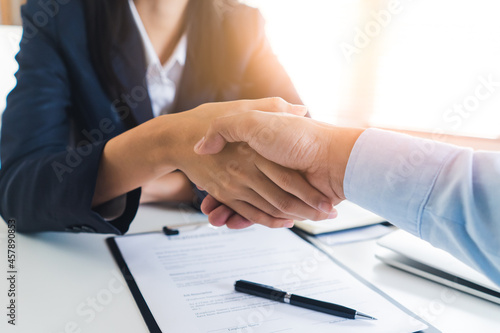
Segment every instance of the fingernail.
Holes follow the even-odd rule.
[[[294,106],[300,110],[300,114],[303,115],[307,114],[308,110],[308,107],[304,105],[300,105],[296,104]]]
[[[333,219],[337,217],[338,215],[338,214],[337,210],[335,210],[328,215],[328,219]]]
[[[203,138],[195,144],[194,149],[195,152],[199,152],[199,150],[203,144],[205,140],[205,137],[201,137]]]
[[[284,227],[287,228],[292,228],[294,225],[294,221],[287,221],[286,223],[285,221]]]
[[[332,204],[326,201],[324,201],[320,203],[318,208],[325,213],[327,213],[328,214],[333,212],[334,210],[334,208]]]

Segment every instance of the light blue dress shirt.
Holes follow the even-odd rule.
[[[435,246],[445,250],[467,264],[486,274],[494,282],[500,286],[500,152],[474,152],[473,150],[376,129],[367,129],[358,139],[351,153],[344,178],[344,191],[347,199],[385,218],[397,226],[429,242]]]

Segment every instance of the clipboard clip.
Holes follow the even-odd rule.
[[[180,234],[178,229],[172,229],[166,226],[165,225],[162,229],[163,233],[167,236],[171,236]]]
[[[205,226],[209,225],[208,221],[198,221],[200,222],[196,222],[189,224],[182,224],[178,225],[166,226],[163,227],[161,232],[162,232],[167,236],[172,236],[179,235],[181,230],[184,232],[194,231],[201,227],[205,227]]]

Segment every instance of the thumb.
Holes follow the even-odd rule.
[[[207,137],[203,137],[194,147],[194,152],[200,155],[216,154],[223,150],[227,142],[221,134],[216,134],[215,136],[210,138],[207,141]]]
[[[255,126],[248,126],[250,119],[252,119],[254,111],[246,112],[234,115],[217,118],[213,120],[205,136],[195,145],[194,150],[197,154],[203,155],[210,154],[216,154],[223,150],[227,142],[249,142],[251,139],[255,130]]]

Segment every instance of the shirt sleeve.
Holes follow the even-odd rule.
[[[350,155],[344,179],[344,191],[347,199],[383,217],[397,226],[429,242],[435,246],[445,250],[469,265],[483,272],[495,282],[500,285],[500,153],[494,152],[475,152],[469,149],[417,138],[406,135],[374,129],[368,129],[359,137]]]

